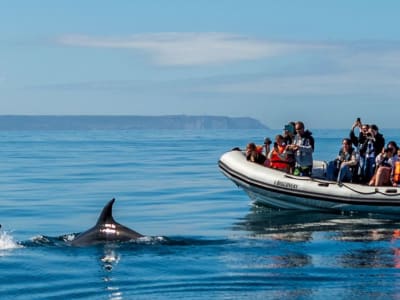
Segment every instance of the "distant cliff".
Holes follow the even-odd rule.
[[[7,116],[0,116],[0,130],[123,130],[146,129],[186,129],[190,130],[201,129],[266,129],[267,127],[257,120],[252,118],[243,117],[239,118],[219,116],[191,116],[183,115],[161,116],[25,116],[9,115]]]

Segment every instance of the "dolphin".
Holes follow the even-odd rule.
[[[87,246],[110,242],[121,242],[133,240],[143,237],[143,235],[120,224],[115,221],[112,215],[112,208],[116,198],[112,198],[104,207],[99,217],[95,226],[86,231],[79,234],[69,243],[73,246]]]

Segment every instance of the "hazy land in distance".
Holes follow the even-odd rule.
[[[178,130],[194,130],[217,129],[268,129],[268,127],[257,120],[253,118],[245,117],[206,116],[171,115],[167,116],[86,116],[49,115],[4,115],[0,117],[0,130],[98,130],[138,130],[155,129]]]

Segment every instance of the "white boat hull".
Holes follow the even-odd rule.
[[[364,185],[349,183],[345,183],[340,185],[335,182],[325,180],[322,178],[325,164],[322,162],[316,162],[314,167],[313,174],[318,174],[318,178],[302,177],[290,175],[280,171],[269,168],[247,161],[244,154],[240,151],[230,151],[221,156],[219,162],[219,166],[224,175],[230,179],[245,191],[254,202],[272,207],[284,209],[315,210],[329,210],[351,212],[361,212],[391,214],[400,214],[400,189],[391,187],[372,187]]]

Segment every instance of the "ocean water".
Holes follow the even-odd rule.
[[[161,131],[0,131],[1,144],[0,149],[0,225],[0,299],[355,299],[400,299],[400,218],[369,215],[352,215],[315,212],[280,211],[252,205],[246,194],[221,174],[216,165],[222,153],[236,146],[244,148],[248,141],[261,143],[265,136],[273,137],[278,131],[229,130],[225,131]],[[94,225],[103,206],[115,196],[114,218],[119,222],[147,236],[137,242],[86,247],[71,247],[65,241]],[[328,160],[337,154],[342,138],[347,135],[347,130],[316,130],[314,134],[316,141],[315,158]],[[400,134],[395,130],[383,131],[387,140],[393,139],[400,142]]]

